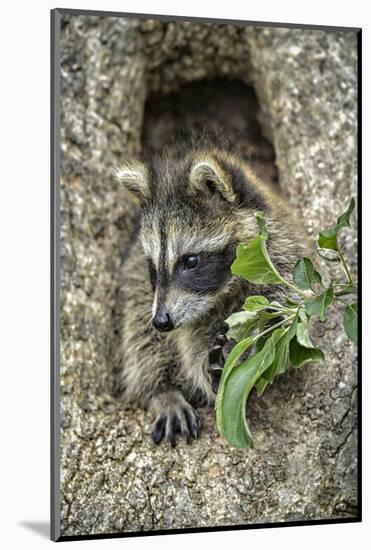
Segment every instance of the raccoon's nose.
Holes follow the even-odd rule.
[[[158,311],[152,321],[154,327],[158,330],[163,332],[173,330],[174,326],[169,314],[167,312],[159,311]]]

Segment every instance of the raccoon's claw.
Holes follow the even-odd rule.
[[[178,435],[179,436],[183,437],[187,443],[191,442],[192,438],[197,438],[199,434],[201,423],[199,416],[193,408],[188,404],[177,410],[172,411],[167,414],[163,413],[159,414],[152,425],[151,432],[152,438],[155,444],[159,444],[164,439],[169,442],[172,447],[175,447]]]
[[[184,415],[186,416],[187,422],[187,427],[189,431],[187,431],[186,432],[186,436],[185,434],[188,443],[190,442],[189,437],[189,432],[193,438],[197,438],[198,437],[201,426],[201,422],[200,418],[196,412],[192,407],[187,408],[183,409]]]
[[[155,421],[152,426],[151,432],[152,438],[155,444],[159,444],[163,438],[165,433],[166,424],[166,420],[167,420],[166,416],[162,414],[163,415],[159,415]]]

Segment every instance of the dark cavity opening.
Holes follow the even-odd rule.
[[[263,135],[257,118],[259,107],[256,95],[253,88],[239,81],[217,79],[210,81],[193,82],[180,88],[178,92],[165,95],[151,95],[147,101],[145,108],[142,135],[142,145],[159,153],[165,145],[170,145],[176,136],[186,136],[192,132],[217,132],[227,139],[229,148],[239,153],[250,162],[257,174],[266,182],[275,185],[278,180],[278,174],[275,162],[275,154],[273,146]]]

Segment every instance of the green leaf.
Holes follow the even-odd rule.
[[[338,230],[342,229],[344,227],[350,227],[350,217],[355,207],[355,200],[356,199],[352,198],[347,209],[344,213],[340,215],[337,221],[337,226]]]
[[[317,362],[324,363],[324,355],[322,351],[318,348],[310,348],[302,346],[298,341],[297,336],[294,336],[290,342],[289,351],[290,361],[294,368],[298,368],[305,364],[309,362]]]
[[[256,388],[258,396],[261,397],[263,394],[265,390],[267,385],[269,384],[269,380],[266,377],[262,376],[257,380],[256,384]],[[270,366],[268,370],[271,368]]]
[[[263,394],[267,385],[272,383],[276,375],[285,371],[288,355],[288,345],[289,341],[287,337],[288,336],[289,328],[282,328],[282,327],[275,330],[272,334],[276,340],[276,353],[273,362],[265,372],[261,376],[256,383],[256,387],[259,397]]]
[[[257,311],[242,311],[234,313],[225,320],[229,327],[227,334],[228,339],[234,338],[238,342],[247,337],[250,331],[256,326],[259,319]]]
[[[260,234],[265,240],[268,238],[268,233],[263,212],[259,210],[258,210],[254,212],[258,225]]]
[[[310,339],[309,332],[309,321],[308,316],[304,309],[300,308],[298,311],[298,323],[296,333],[296,337],[300,345],[304,346],[302,347],[312,348],[314,347]]]
[[[272,263],[270,259],[267,251],[265,238],[259,235],[247,244],[240,244],[237,248],[237,257],[231,267],[232,274],[242,277],[251,283],[256,284],[281,284],[285,282]]]
[[[338,235],[341,230],[345,227],[350,227],[350,217],[355,207],[355,202],[354,198],[352,198],[346,211],[338,217],[336,226],[331,228],[327,229],[320,233],[318,240],[318,244],[319,248],[332,250],[339,251],[338,240]]]
[[[243,308],[244,310],[253,312],[256,311],[260,311],[266,308],[269,304],[269,300],[263,296],[251,296],[247,297],[244,303]]]
[[[357,319],[358,311],[357,303],[353,303],[346,306],[344,311],[343,322],[344,329],[349,339],[357,344]]]
[[[239,244],[236,253],[236,258],[231,267],[231,273],[242,277],[251,283],[256,284],[283,284],[288,285],[288,282],[282,277],[273,264],[268,254],[267,247],[268,232],[266,226],[263,212],[256,210],[255,215],[261,233],[247,244]]]
[[[335,228],[330,228],[320,233],[318,240],[318,244],[319,248],[325,249],[329,249],[333,250],[338,251],[337,233],[337,229]]]
[[[275,333],[279,335],[278,330],[282,330],[282,334],[276,342],[276,354],[273,363],[261,377],[256,384],[258,395],[261,396],[265,389],[268,383],[272,384],[276,376],[285,372],[288,364],[289,352],[289,346],[291,339],[296,335],[298,320],[297,315],[290,326],[282,329],[276,329]],[[259,343],[260,339],[256,342]]]
[[[254,353],[260,352],[263,348],[267,340],[268,340],[272,333],[269,333],[262,336],[258,337],[258,340],[254,343],[253,352]]]
[[[310,339],[309,334],[308,328],[303,322],[299,322],[298,324],[296,336],[298,343],[302,346],[308,348],[313,348],[313,345]]]
[[[217,398],[223,393],[223,384],[229,375],[232,369],[237,365],[238,361],[243,353],[250,347],[253,342],[253,337],[248,337],[238,343],[233,347],[226,360],[223,370]]]
[[[315,283],[322,284],[321,276],[314,268],[313,264],[309,258],[303,257],[296,264],[294,268],[293,277],[294,282],[297,287],[302,290],[312,290]]]
[[[310,316],[314,316],[319,315],[321,321],[324,321],[327,309],[331,303],[333,299],[333,289],[332,284],[326,291],[314,299],[312,300],[308,300],[304,303],[306,312]]]
[[[252,344],[254,340],[253,337],[248,337],[235,345],[229,354],[227,358],[223,369],[218,391],[215,402],[215,406],[217,413],[217,423],[218,421],[218,414],[220,414],[221,403],[222,403],[224,396],[224,391],[227,380],[230,374],[236,366],[241,356]]]
[[[219,432],[227,441],[231,445],[238,448],[249,448],[253,446],[251,434],[246,419],[246,402],[250,392],[263,372],[269,367],[273,360],[275,355],[275,349],[274,340],[271,336],[266,342],[262,350],[258,353],[251,356],[240,365],[232,369],[228,377],[223,382],[223,390],[217,398],[216,407],[217,424]]]

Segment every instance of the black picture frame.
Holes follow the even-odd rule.
[[[358,386],[360,390],[358,394],[358,512],[356,518],[290,521],[276,523],[177,529],[96,534],[69,536],[61,535],[60,524],[60,413],[59,409],[60,399],[60,301],[59,297],[60,287],[60,116],[59,108],[60,98],[60,24],[62,14],[106,17],[156,19],[163,21],[189,21],[211,23],[227,23],[243,26],[249,25],[265,27],[281,27],[294,29],[351,32],[357,34],[358,54],[357,62],[358,80],[358,120],[357,143],[358,167],[358,241],[359,253],[358,257],[359,283],[358,299],[359,307],[359,331],[361,336],[362,306],[361,302],[362,294],[362,214],[361,210],[362,200],[362,175],[361,171],[362,161],[361,153],[362,147],[362,29],[353,27],[341,27],[310,24],[306,25],[270,22],[190,17],[167,15],[128,13],[119,12],[57,8],[51,11],[51,181],[51,295],[51,310],[50,314],[51,326],[51,407],[50,411],[51,417],[51,483],[50,487],[51,503],[51,540],[56,541],[63,541],[151,536],[182,533],[209,532],[266,528],[362,522],[362,414],[361,401],[362,379],[362,346],[361,337],[358,346]]]

